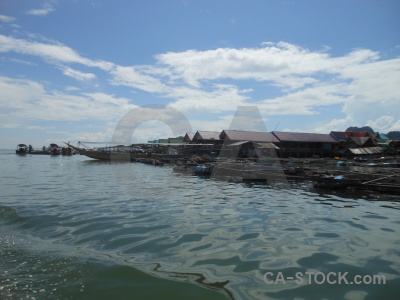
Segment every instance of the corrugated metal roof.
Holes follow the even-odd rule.
[[[279,141],[272,133],[268,132],[259,132],[249,131],[229,130],[225,130],[220,134],[220,138],[225,140],[226,139],[230,141],[243,141],[264,142],[276,142],[278,143]]]
[[[390,140],[388,136],[382,133],[376,132],[372,134],[369,135],[374,139],[389,140]]]
[[[191,132],[187,132],[185,135],[184,139],[182,139],[186,142],[189,142],[193,140],[193,138],[195,135],[195,133]]]
[[[351,153],[358,155],[376,154],[380,154],[382,150],[381,147],[368,147],[366,148],[351,148],[349,149]]]
[[[382,139],[386,140],[390,140],[390,138],[386,135],[382,133],[379,133],[379,137]]]
[[[368,137],[351,137],[350,139],[356,143],[357,145],[361,146],[365,144],[369,139],[370,141],[370,138]]]
[[[192,140],[220,140],[220,132],[210,131],[197,131]]]
[[[306,133],[294,132],[274,132],[276,131],[272,132],[281,142],[311,142],[332,143],[337,143],[337,140],[333,138],[330,134]]]
[[[370,134],[372,136],[370,137],[374,139],[379,138],[379,134],[380,133],[377,132]]]
[[[256,148],[269,149],[280,149],[279,147],[272,143],[260,142],[254,142],[254,143],[251,141],[240,141],[227,145],[231,147],[238,146],[240,146],[247,143],[252,143]]]
[[[256,148],[269,149],[281,149],[273,143],[256,143],[256,146],[259,146]]]
[[[228,145],[230,147],[240,146],[244,144],[249,143],[249,141],[238,141],[240,142],[236,142]]]
[[[365,131],[366,132],[357,132],[351,131],[347,131],[344,133],[348,136],[346,137],[371,137],[370,133]]]
[[[347,141],[348,137],[345,133],[346,132],[336,131],[331,131],[330,134],[332,137],[339,141]]]

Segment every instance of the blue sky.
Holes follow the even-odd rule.
[[[278,1],[259,0],[227,1],[156,0],[137,1],[129,0],[79,1],[75,0],[51,1],[2,0],[0,6],[0,148],[13,148],[20,142],[40,147],[56,141],[110,141],[116,125],[126,113],[140,106],[156,104],[167,105],[181,112],[189,121],[193,131],[200,130],[220,131],[229,128],[238,106],[258,106],[267,130],[314,132],[328,133],[332,130],[344,130],[349,126],[369,125],[377,131],[386,132],[400,129],[400,0],[309,1],[286,0]],[[171,128],[159,121],[144,122],[133,132],[132,143],[172,136]],[[251,128],[250,121],[242,124],[244,130]]]

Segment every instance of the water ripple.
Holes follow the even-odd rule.
[[[339,194],[323,194],[304,184],[285,190],[274,190],[262,184],[235,183],[174,174],[169,167],[160,168],[138,164],[112,164],[88,161],[81,157],[66,159],[60,158],[49,161],[44,159],[13,161],[19,167],[30,168],[40,175],[32,177],[10,169],[10,175],[2,179],[9,188],[0,191],[0,222],[47,243],[48,247],[66,247],[78,257],[83,253],[95,253],[96,258],[106,256],[116,263],[120,261],[153,275],[185,282],[206,283],[233,298],[244,299],[277,298],[340,298],[357,295],[352,286],[298,285],[292,281],[287,284],[265,285],[264,276],[266,271],[282,272],[288,275],[313,270],[324,272],[347,272],[365,274],[386,274],[388,279],[386,287],[399,291],[400,269],[399,204],[393,201],[383,202],[372,195],[368,202],[363,195],[359,197]],[[356,287],[366,298],[383,291],[382,287],[361,285]],[[104,270],[104,277],[119,271],[129,273],[128,269],[116,267]],[[114,178],[112,167],[118,169],[120,178]],[[98,281],[90,284],[100,284],[106,279],[96,277]],[[129,277],[119,276],[120,283]],[[14,263],[23,264],[22,257]],[[89,264],[88,270],[97,269]]]

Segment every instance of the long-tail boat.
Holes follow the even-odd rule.
[[[100,160],[113,161],[132,161],[136,159],[150,159],[167,160],[171,160],[182,159],[185,155],[173,154],[162,154],[150,152],[145,152],[137,151],[130,147],[119,145],[121,146],[107,147],[95,149],[74,146],[69,143],[63,142],[68,146],[77,151],[80,155],[84,155],[88,157]]]

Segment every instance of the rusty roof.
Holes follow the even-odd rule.
[[[281,149],[273,143],[263,142],[242,141],[240,141],[227,145],[230,147],[234,147],[241,146],[248,143],[250,144],[250,143],[254,145],[255,148],[268,149]]]
[[[309,133],[291,132],[279,132],[273,131],[275,132],[271,132],[282,142],[311,142],[332,143],[337,143],[337,140],[333,138],[330,134]]]
[[[251,131],[229,130],[223,130],[220,136],[221,139],[231,141],[244,141],[261,142],[265,142],[269,143],[274,142],[278,143],[279,141],[272,133],[268,132],[257,132]]]
[[[192,139],[193,141],[198,140],[220,140],[220,132],[212,131],[197,131]]]

